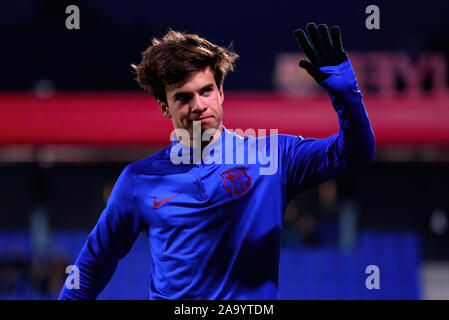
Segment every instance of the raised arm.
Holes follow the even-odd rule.
[[[310,43],[304,31],[298,28],[294,33],[307,58],[311,61],[301,60],[298,65],[305,69],[329,94],[334,108],[338,115],[340,128],[339,133],[324,139],[304,139],[300,137],[285,136],[283,155],[286,163],[285,167],[287,180],[288,190],[291,196],[300,191],[325,181],[340,173],[371,161],[374,155],[375,144],[374,135],[363,102],[361,93],[358,89],[354,71],[348,58],[347,53],[343,50],[339,27],[335,26],[330,28],[330,33],[326,25],[317,26],[312,22],[306,26],[313,44]]]
[[[75,263],[80,272],[79,283],[79,288],[70,289],[64,284],[59,297],[60,300],[71,299],[95,299],[104,288],[115,271],[118,261],[127,254],[134,243],[143,226],[135,209],[134,200],[135,176],[131,173],[128,165],[123,171],[116,183],[110,196],[107,202],[107,206],[103,211],[96,225],[88,237]]]

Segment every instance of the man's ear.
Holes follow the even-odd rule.
[[[160,100],[157,100],[158,105],[161,111],[165,117],[170,118],[171,118],[171,115],[169,111],[168,105],[164,102]]]
[[[224,99],[223,86],[221,86],[219,90],[219,100],[220,104],[223,103]]]

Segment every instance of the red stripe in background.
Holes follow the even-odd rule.
[[[39,98],[28,93],[4,92],[0,94],[0,144],[65,144],[88,145],[168,145],[172,125],[171,120],[162,116],[154,99],[146,93],[122,92],[69,92],[59,93],[49,98]],[[269,93],[237,93],[227,92],[223,105],[223,122],[226,127],[232,129],[278,129],[280,133],[322,138],[338,132],[338,119],[327,96],[313,97],[290,97]],[[382,98],[365,95],[364,100],[375,134],[377,146],[395,145],[400,144],[449,146],[449,95],[390,98]]]

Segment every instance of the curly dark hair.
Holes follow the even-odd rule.
[[[192,72],[200,71],[209,66],[213,72],[215,81],[218,88],[222,87],[224,79],[228,71],[233,71],[234,67],[233,63],[239,56],[231,50],[232,43],[228,48],[218,46],[201,37],[196,34],[190,34],[171,30],[161,39],[153,38],[152,43],[142,54],[142,59],[139,65],[132,65],[137,75],[136,80],[142,88],[149,91],[156,99],[167,103],[165,87],[185,80]]]

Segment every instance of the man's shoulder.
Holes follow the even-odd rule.
[[[300,141],[306,140],[300,135],[283,134],[277,133],[267,135],[261,135],[256,137],[248,136],[247,135],[244,139],[248,145],[258,145],[262,143],[268,148],[271,144],[276,144],[281,148],[287,147],[292,144],[302,142]]]
[[[136,175],[148,172],[161,166],[162,163],[166,163],[169,159],[169,152],[168,154],[169,147],[164,149],[154,154],[140,160],[131,163],[127,165],[124,171],[131,175]]]

